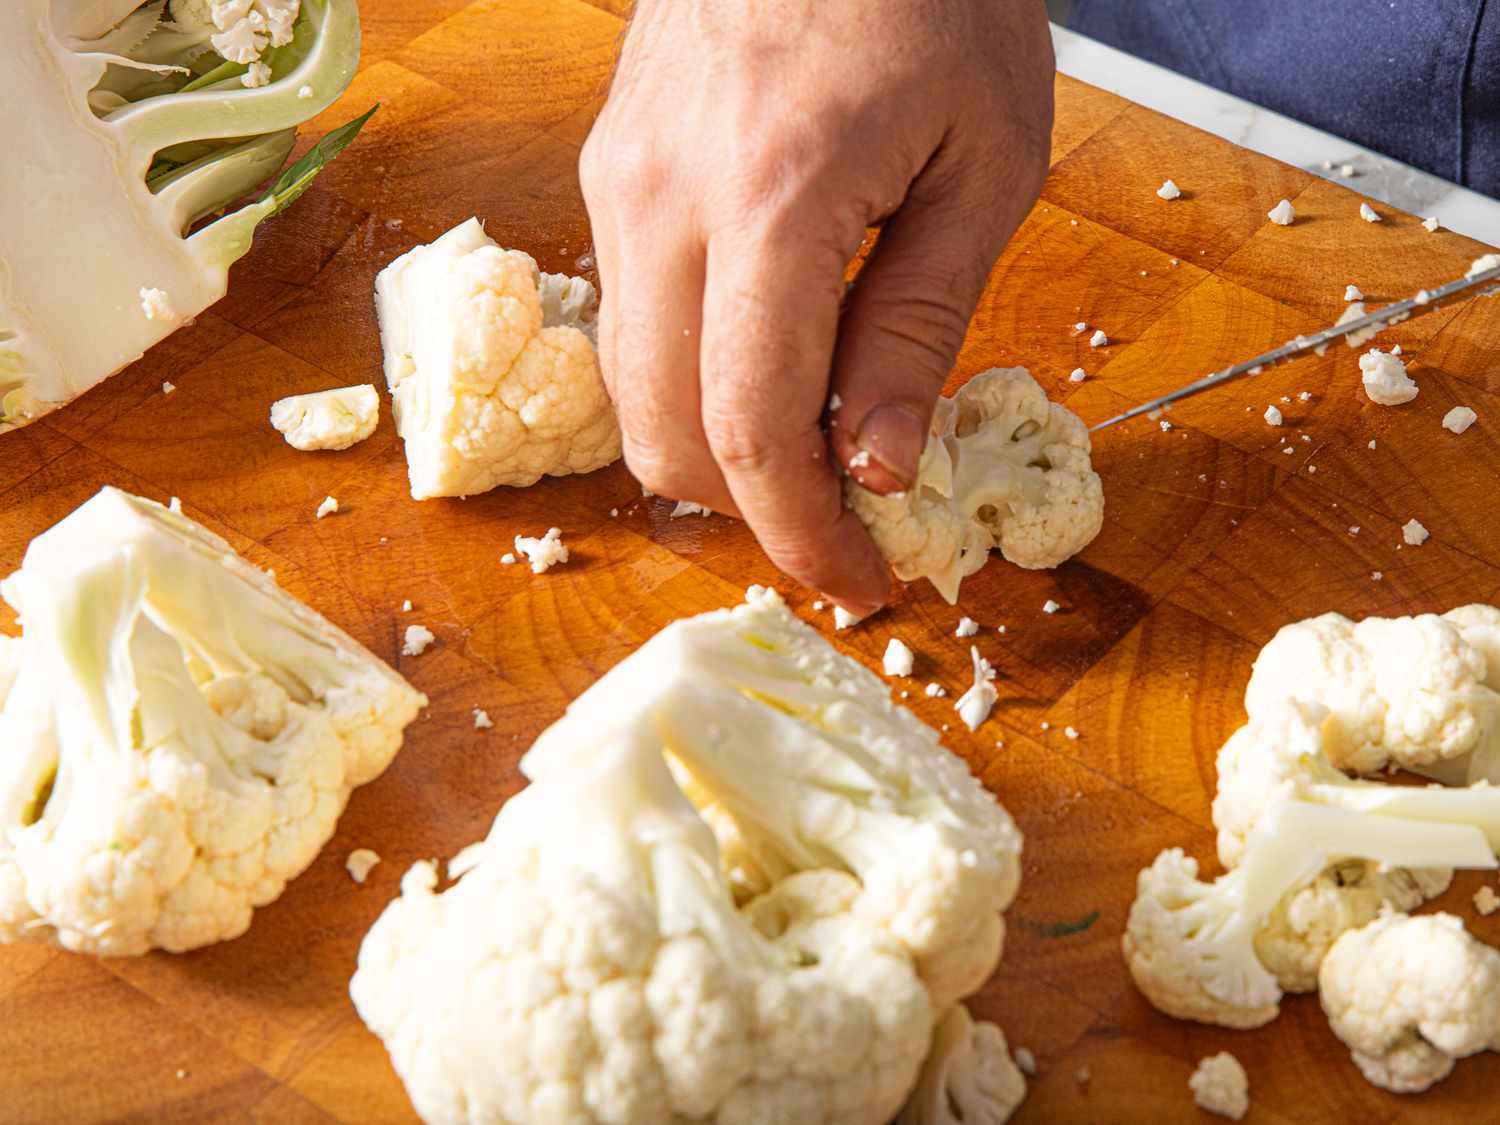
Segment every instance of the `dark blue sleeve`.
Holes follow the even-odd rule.
[[[1075,0],[1070,25],[1080,32],[1214,86],[1488,194],[1500,196],[1500,0],[1310,0],[1295,4],[1282,0]]]

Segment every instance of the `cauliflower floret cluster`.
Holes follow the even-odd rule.
[[[864,523],[899,579],[928,578],[950,604],[956,603],[960,582],[983,566],[994,547],[1009,561],[1028,570],[1055,567],[1084,548],[1102,528],[1104,502],[1102,485],[1090,462],[1091,444],[1084,422],[1063,406],[1052,402],[1024,368],[986,370],[970,379],[952,399],[939,399],[915,484],[905,493],[882,496],[869,491],[850,477],[846,483],[846,503]]]
[[[500,486],[528,486],[544,476],[591,472],[616,460],[622,451],[618,421],[602,380],[592,337],[596,295],[586,280],[541,273],[530,255],[500,248],[472,218],[436,240],[397,258],[377,277],[376,294],[386,375],[398,431],[405,442],[413,498],[472,495]]]
[[[774,592],[752,590],[748,605],[671,625],[577,700],[522,760],[531,785],[503,807],[488,837],[449,863],[450,888],[440,892],[434,865],[419,863],[364,942],[350,992],[363,1019],[384,1040],[421,1116],[429,1122],[756,1123],[854,1125],[891,1120],[913,1088],[938,1028],[936,1053],[921,1086],[923,1104],[966,1106],[964,1120],[1002,1121],[1025,1092],[997,1034],[975,1027],[954,1007],[989,975],[1000,957],[1004,910],[1018,889],[1020,837],[1010,817],[928,729],[891,703],[882,683],[793,617]],[[909,1121],[942,1125],[955,1119],[917,1109]]]
[[[174,24],[185,32],[206,35],[215,52],[229,62],[254,65],[268,48],[282,47],[292,42],[294,27],[300,8],[300,0],[171,0],[170,16]]]
[[[15,672],[0,707],[0,941],[50,941],[72,950],[107,955],[137,955],[151,948],[181,951],[236,937],[248,927],[253,909],[273,901],[329,839],[352,789],[376,777],[392,759],[425,698],[345,634],[293,599],[204,528],[157,504],[108,488],[29,545],[22,568],[0,584],[0,592],[24,618],[24,638],[0,644],[0,664]]]

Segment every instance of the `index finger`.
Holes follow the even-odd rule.
[[[834,462],[820,421],[826,402],[848,254],[828,232],[775,230],[744,238],[718,231],[709,239],[700,360],[703,428],[733,499],[773,563],[796,580],[824,592],[855,613],[871,613],[887,600],[890,584],[888,569],[865,528],[843,504],[843,478]]]

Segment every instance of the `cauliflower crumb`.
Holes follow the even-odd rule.
[[[1053,599],[1047,599],[1042,608],[1044,613],[1049,614],[1055,614],[1061,609],[1061,605]]]
[[[1361,529],[1359,525],[1351,525],[1348,529],[1348,533],[1352,536],[1357,536],[1360,532]]]
[[[150,287],[143,287],[138,290],[142,312],[146,319],[151,321],[175,319],[177,314],[169,294],[160,288]]]
[[[906,644],[893,636],[888,642],[882,661],[885,673],[889,676],[910,676],[914,666],[914,653]]]
[[[839,606],[834,606],[834,613],[835,631],[841,631],[856,626],[864,619]]]
[[[346,859],[346,867],[350,875],[356,883],[363,884],[371,871],[381,860],[380,856],[373,850],[366,848],[359,848],[351,852]]]
[[[1171,422],[1164,419],[1159,422],[1159,427],[1162,432],[1167,432],[1172,431],[1173,427]]]
[[[840,410],[843,404],[841,397],[836,391],[829,397],[827,409],[829,413],[834,413]]]
[[[1078,740],[1080,737],[1080,732],[1070,725],[1064,728],[1064,733],[1066,738],[1071,741]]]
[[[1295,211],[1289,200],[1283,198],[1267,213],[1267,217],[1273,223],[1284,226],[1291,225],[1295,218]]]
[[[969,617],[965,616],[960,619],[957,625],[955,632],[955,636],[962,638],[976,635],[979,630],[978,623]]]
[[[692,515],[710,516],[714,514],[711,509],[703,505],[688,501],[678,501],[673,509],[669,514],[669,519],[675,519]]]
[[[272,72],[270,66],[263,62],[257,61],[249,64],[246,72],[241,78],[241,82],[244,87],[252,89],[263,87],[270,83]]]
[[[609,514],[611,518],[617,518],[619,513],[619,508],[610,508]]]
[[[1372,571],[1371,574],[1372,581],[1378,582],[1383,580],[1383,572],[1379,571]]]
[[[1370,450],[1375,450],[1377,447],[1377,443],[1375,439],[1371,439],[1366,446]]]
[[[1415,546],[1424,543],[1429,537],[1429,531],[1417,520],[1413,518],[1403,525],[1402,530],[1403,539],[1406,544]]]
[[[1455,406],[1445,414],[1442,420],[1442,427],[1457,435],[1464,433],[1477,419],[1476,411],[1464,406]]]
[[[942,686],[934,682],[925,685],[924,694],[929,698],[938,698],[946,696],[947,692]]]
[[[1269,405],[1266,410],[1263,416],[1266,423],[1272,426],[1280,426],[1283,422],[1283,416],[1281,411],[1274,405]]]
[[[1313,397],[1312,393],[1307,391],[1303,391],[1298,393],[1298,400],[1304,402],[1310,401]]]
[[[815,600],[812,604],[813,610],[820,612],[824,610],[825,606],[825,602],[822,600]]]
[[[1430,233],[1435,232],[1439,229],[1440,225],[1438,218],[1434,216],[1424,218],[1421,225]]]
[[[1249,1108],[1248,1079],[1244,1068],[1234,1056],[1226,1051],[1201,1059],[1188,1083],[1196,1105],[1211,1113],[1236,1120],[1243,1119]]]
[[[1473,900],[1475,908],[1481,916],[1488,916],[1500,909],[1500,897],[1491,886],[1486,885],[1480,887],[1473,896]]]
[[[1347,284],[1342,298],[1347,302],[1363,301],[1364,295],[1357,285],[1351,284]]]
[[[164,395],[170,395],[177,389],[175,384],[165,380],[161,385],[161,390]]]
[[[1089,329],[1088,323],[1079,321],[1073,327],[1073,332],[1076,334],[1081,334]]]
[[[168,509],[175,513],[181,514],[183,510],[180,498],[176,496],[172,496],[169,500]]]
[[[297,97],[301,100],[311,100],[315,95],[314,88],[310,85],[304,84],[297,90]]]
[[[569,550],[562,542],[560,529],[552,527],[540,538],[516,536],[514,542],[517,554],[525,557],[529,561],[533,574],[542,574],[555,565],[568,562]]]
[[[1182,192],[1179,188],[1171,179],[1167,179],[1156,192],[1156,195],[1164,200],[1175,200],[1181,197]]]
[[[1013,1053],[1014,1060],[1017,1067],[1027,1076],[1035,1076],[1038,1071],[1034,1054],[1028,1047],[1016,1047]]]
[[[1080,1067],[1075,1072],[1074,1077],[1076,1082],[1080,1085],[1087,1085],[1091,1080],[1091,1070],[1087,1067]]]
[[[1355,166],[1350,163],[1345,163],[1340,166],[1339,171],[1340,176],[1344,178],[1352,178],[1356,172]]]
[[[1359,358],[1363,385],[1370,400],[1381,405],[1399,405],[1410,401],[1418,395],[1419,387],[1407,374],[1404,362],[1393,354],[1383,352],[1375,348]]]
[[[871,456],[869,452],[865,450],[861,450],[849,459],[848,468],[853,469],[867,468],[871,462]]]
[[[475,707],[472,711],[474,729],[478,730],[491,729],[494,725],[492,719],[484,709]]]
[[[515,553],[507,552],[501,556],[500,561],[502,565],[513,565],[518,561]]]
[[[425,652],[436,640],[434,633],[426,627],[418,624],[408,626],[405,630],[401,653],[408,656],[418,656]]]
[[[1090,338],[1089,342],[1090,348],[1096,348],[1108,346],[1110,340],[1102,330],[1096,330]]]
[[[1086,378],[1086,371],[1080,367],[1074,369],[1069,376],[1069,381],[1075,383],[1082,383]]]
[[[1359,215],[1364,221],[1373,223],[1381,221],[1382,217],[1366,202],[1361,202],[1359,210]]]
[[[413,608],[413,602],[409,599],[404,599],[401,608],[401,612],[411,612]]]
[[[316,510],[315,518],[320,519],[339,511],[339,501],[330,495],[325,497]]]

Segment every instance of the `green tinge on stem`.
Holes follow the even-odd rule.
[[[289,129],[253,139],[236,146],[217,150],[168,171],[149,182],[161,205],[170,210],[174,228],[184,235],[193,222],[226,206],[267,180],[283,163],[295,144],[296,130]]]

